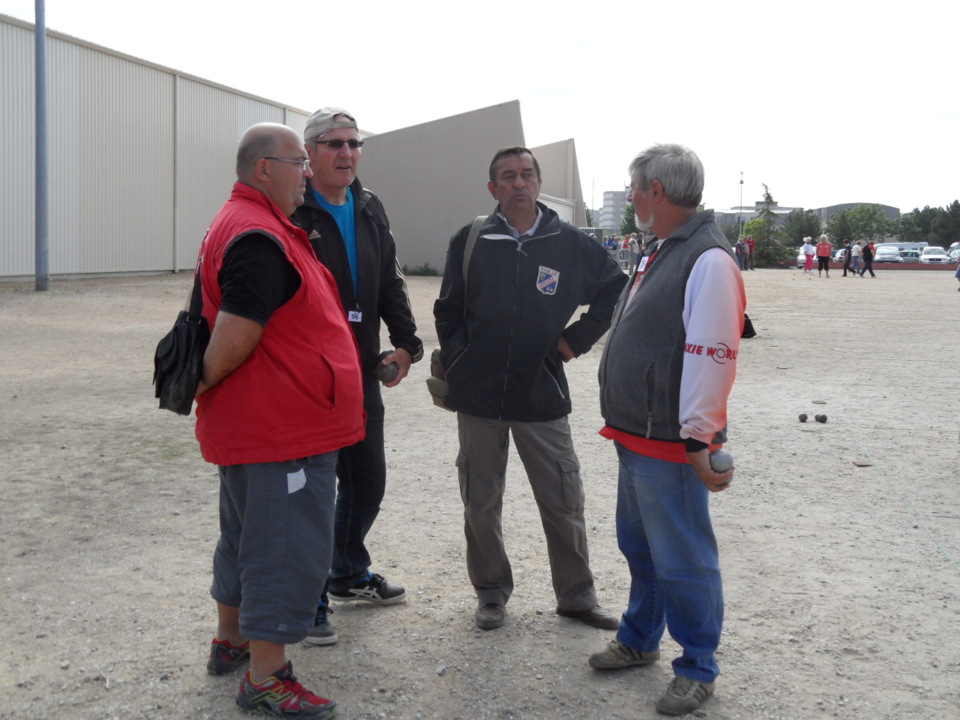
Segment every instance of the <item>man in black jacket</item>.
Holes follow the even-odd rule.
[[[317,645],[331,645],[339,639],[328,617],[327,596],[343,601],[364,601],[383,606],[404,601],[405,589],[370,571],[371,559],[363,541],[379,512],[385,490],[384,409],[378,374],[396,364],[396,377],[383,379],[385,387],[395,387],[405,378],[412,363],[422,359],[422,343],[418,337],[387,216],[378,197],[363,187],[356,175],[363,144],[354,118],[342,108],[322,108],[309,117],[303,136],[313,173],[304,202],[292,219],[307,232],[318,258],[335,277],[339,294],[359,346],[364,386],[364,408],[367,414],[366,438],[358,444],[341,449],[337,466],[338,486],[335,516],[333,561],[327,588],[319,602],[316,621],[305,642]],[[380,320],[386,323],[394,349],[380,356]]]
[[[452,237],[439,298],[434,311],[448,387],[445,404],[457,412],[460,446],[457,464],[464,503],[468,572],[478,598],[475,622],[482,629],[500,628],[504,622],[504,608],[513,590],[512,571],[502,543],[501,512],[509,439],[512,435],[539,507],[547,541],[558,614],[602,629],[616,629],[619,621],[599,607],[588,559],[582,482],[567,419],[572,406],[562,364],[588,351],[609,327],[614,306],[626,277],[601,245],[559,218],[555,212],[537,201],[541,180],[539,164],[527,148],[512,147],[499,150],[490,164],[488,189],[499,204],[482,226],[463,273],[465,248],[471,224]],[[575,323],[567,325],[580,306],[590,307]]]

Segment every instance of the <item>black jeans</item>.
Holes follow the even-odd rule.
[[[374,377],[364,377],[364,408],[367,414],[365,438],[360,443],[340,449],[337,465],[338,484],[334,520],[334,536],[332,565],[323,599],[325,603],[327,589],[331,587],[338,592],[345,591],[364,578],[371,564],[371,559],[364,540],[379,513],[385,492],[386,472],[384,441],[384,406],[381,393],[381,382]]]

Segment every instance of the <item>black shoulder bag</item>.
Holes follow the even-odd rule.
[[[425,380],[434,404],[438,407],[449,410],[444,401],[448,388],[444,369],[440,361],[440,348],[434,348],[431,357],[431,375]],[[466,298],[468,271],[469,262],[481,227],[488,216],[477,216],[472,224],[465,244],[462,268],[462,274],[464,281],[464,316],[466,316]]]
[[[210,339],[209,325],[202,315],[202,295],[199,265],[196,271],[189,311],[181,310],[173,327],[168,334],[161,339],[156,349],[154,361],[155,370],[153,380],[155,387],[155,397],[159,399],[159,407],[186,416],[190,415],[194,398],[202,375],[204,354]]]

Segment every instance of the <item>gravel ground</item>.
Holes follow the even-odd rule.
[[[957,491],[960,416],[956,381],[938,365],[956,357],[959,329],[946,304],[960,300],[952,273],[883,272],[875,280],[807,277],[788,269],[746,273],[750,314],[759,336],[742,344],[730,416],[730,444],[739,468],[732,488],[711,499],[724,573],[727,613],[716,694],[696,715],[717,720],[840,718],[899,720],[960,718],[960,504]],[[0,286],[0,606],[5,638],[0,661],[0,719],[244,718],[232,705],[238,679],[207,676],[204,663],[216,616],[209,594],[211,554],[217,537],[217,474],[200,457],[189,420],[156,409],[151,387],[152,351],[189,291],[190,277],[165,276],[57,282],[45,294],[13,283]],[[540,523],[517,458],[511,460],[503,525],[518,584],[503,629],[484,633],[473,626],[475,600],[465,572],[461,506],[454,465],[456,437],[453,415],[432,407],[424,383],[428,363],[421,363],[400,387],[387,391],[389,492],[369,540],[377,571],[408,588],[408,602],[392,607],[334,606],[340,643],[328,648],[289,648],[303,684],[338,701],[341,720],[437,718],[448,720],[644,719],[657,717],[652,705],[672,677],[669,662],[678,649],[668,638],[656,665],[610,673],[591,672],[585,660],[614,636],[556,616]],[[613,534],[617,468],[612,446],[597,435],[596,350],[568,365],[574,396],[573,429],[585,479],[591,557],[602,605],[619,612],[625,604],[630,579]],[[436,345],[431,310],[440,279],[409,278],[411,294],[427,348]],[[812,421],[815,412],[829,415],[826,425]]]

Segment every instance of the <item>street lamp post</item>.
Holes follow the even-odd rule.
[[[743,233],[742,204],[743,182],[743,173],[741,170],[740,187],[740,204],[738,209],[739,225],[739,230],[738,237],[742,237]]]

